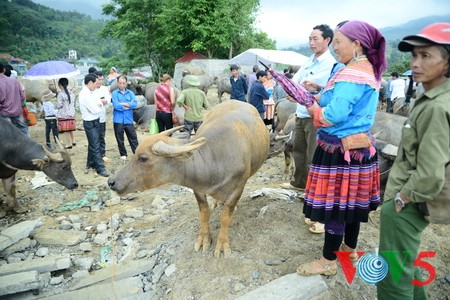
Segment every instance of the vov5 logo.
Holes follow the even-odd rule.
[[[386,276],[389,269],[393,280],[397,285],[399,282],[406,264],[409,260],[412,252],[408,251],[403,252],[404,258],[402,262],[398,259],[399,252],[395,251],[381,251],[382,256],[377,254],[361,252],[357,252],[359,259],[356,268],[352,263],[349,256],[351,252],[343,252],[337,251],[335,253],[341,264],[347,283],[351,284],[357,271],[359,276],[365,283],[375,284],[383,280]],[[431,251],[424,251],[419,253],[413,264],[414,266],[425,269],[429,273],[429,277],[425,281],[421,281],[414,279],[411,283],[415,286],[424,286],[430,284],[436,278],[436,271],[433,265],[423,259],[434,258],[437,252]]]

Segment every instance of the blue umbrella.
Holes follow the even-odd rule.
[[[80,74],[79,70],[72,65],[64,61],[45,61],[47,62],[42,62],[35,65],[31,68],[25,73],[24,77],[31,80],[37,80],[42,79],[47,80],[58,79],[64,77],[70,77]]]
[[[407,70],[407,71],[402,74],[408,76],[411,75],[412,75],[412,70]]]

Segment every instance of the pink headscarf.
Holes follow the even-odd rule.
[[[385,55],[385,50],[386,44],[385,39],[381,33],[376,28],[369,24],[363,21],[351,20],[342,25],[338,30],[344,34],[344,35],[353,40],[358,40],[361,44],[366,50],[366,56],[373,66],[376,79],[380,81],[382,73],[386,70],[387,65]]]

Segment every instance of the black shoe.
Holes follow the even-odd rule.
[[[105,177],[109,177],[110,175],[110,173],[105,169],[102,170],[97,172],[98,175]]]

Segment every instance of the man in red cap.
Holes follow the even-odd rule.
[[[443,188],[448,179],[445,174],[450,172],[450,83],[449,76],[450,48],[450,23],[437,23],[428,26],[415,35],[406,36],[398,45],[399,51],[412,52],[411,65],[413,81],[422,83],[425,92],[418,97],[408,119],[405,123],[402,132],[402,138],[395,162],[390,172],[385,192],[380,221],[380,241],[379,250],[389,263],[389,271],[386,277],[377,285],[378,299],[428,299],[422,283],[427,281],[420,278],[420,267],[433,267],[429,264],[422,261],[416,262],[422,233],[430,222],[450,224],[450,191]],[[431,271],[428,280],[434,279]],[[440,205],[438,210],[435,210],[436,205]]]

